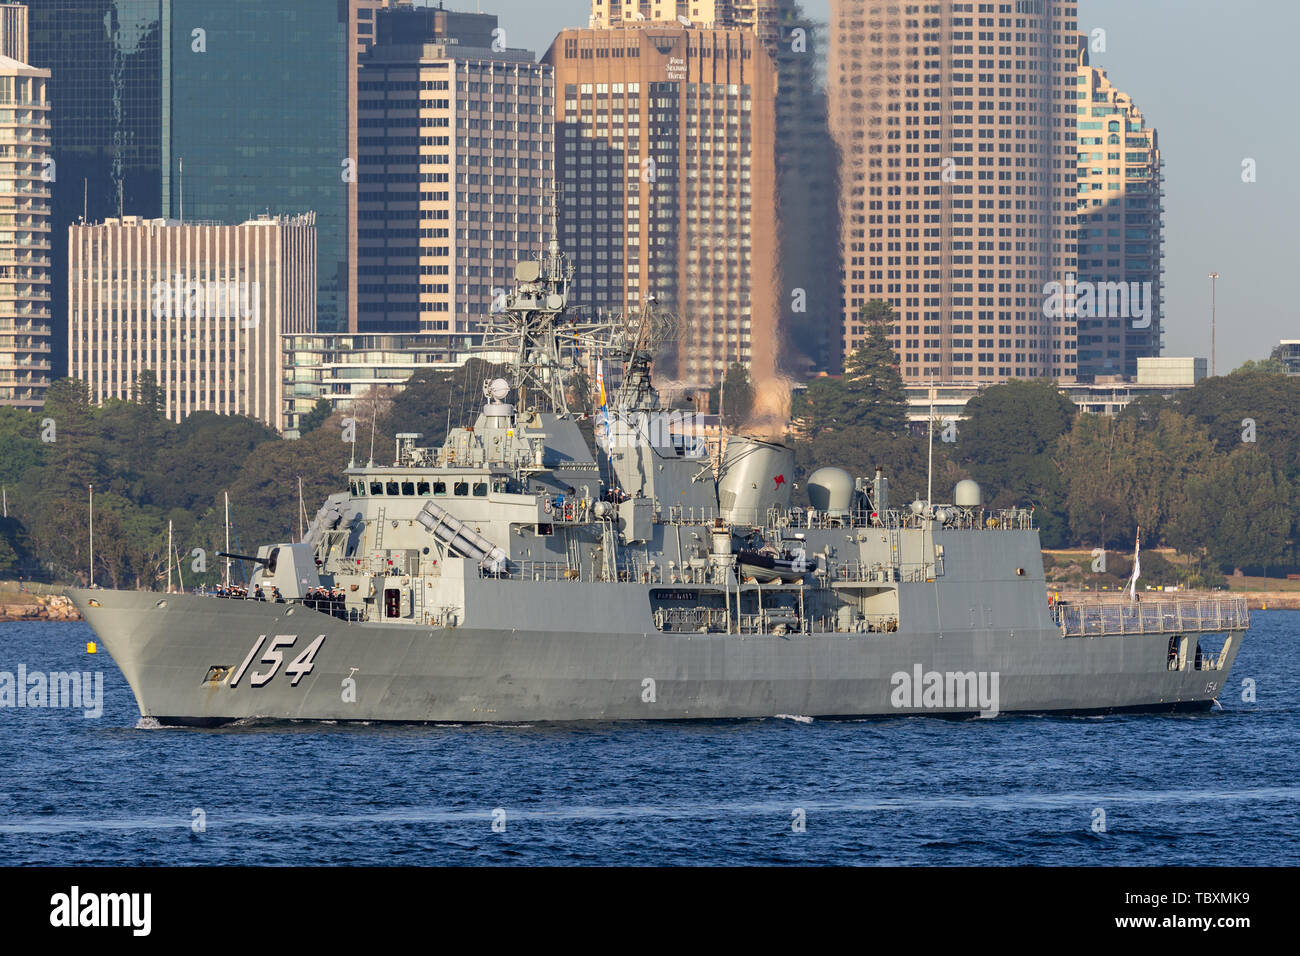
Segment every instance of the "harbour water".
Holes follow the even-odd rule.
[[[1300,793],[1300,678],[1295,665],[1300,611],[1252,612],[1252,625],[1218,710],[1196,715],[1014,716],[953,721],[925,717],[824,722],[793,714],[746,721],[537,725],[388,726],[251,723],[210,730],[160,728],[140,719],[134,697],[109,656],[85,653],[93,633],[82,623],[0,623],[0,677],[77,671],[102,674],[102,715],[85,717],[86,707],[0,707],[0,865],[551,864],[1296,865],[1300,860],[1295,824]]]

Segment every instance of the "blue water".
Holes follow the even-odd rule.
[[[144,728],[129,688],[107,655],[87,656],[88,627],[81,624],[0,624],[0,671],[96,669],[104,672],[104,714],[91,720],[75,710],[0,709],[0,864],[766,864],[1300,864],[1296,821],[1300,782],[1300,685],[1296,662],[1300,612],[1259,612],[1218,711],[1195,715],[1128,715],[1100,718],[1015,716],[959,721],[918,718],[829,722],[787,718],[709,723],[419,727],[283,724],[205,730]],[[1242,679],[1255,680],[1257,703],[1241,701]],[[493,832],[494,810],[504,811],[504,832]],[[806,829],[795,832],[799,809]]]

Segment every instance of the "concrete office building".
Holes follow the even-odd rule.
[[[577,299],[590,307],[625,312],[639,310],[650,296],[679,317],[676,371],[660,375],[691,386],[715,384],[733,362],[747,365],[759,383],[771,377],[777,366],[777,332],[781,305],[775,203],[775,69],[754,32],[739,28],[699,27],[678,22],[649,22],[601,29],[566,29],[558,35],[544,59],[555,67],[556,98],[562,101],[556,143],[557,177],[563,185],[562,244],[578,265]]]
[[[1131,97],[1114,87],[1103,70],[1089,65],[1085,46],[1077,75],[1078,179],[1078,280],[1095,290],[1090,302],[1076,300],[1078,339],[1078,375],[1081,380],[1117,374],[1133,380],[1141,358],[1159,356],[1162,345],[1163,208],[1161,175],[1162,162],[1157,135]]]
[[[1,3],[0,8],[0,55],[25,63],[28,59],[28,11],[25,5],[18,3]]]
[[[441,334],[417,333],[413,334],[309,334],[285,335],[282,344],[284,359],[284,435],[288,438],[300,437],[300,422],[322,398],[329,403],[332,411],[345,410],[376,389],[404,390],[413,374],[434,369],[458,369],[471,357],[505,365],[512,360],[513,354],[482,350],[484,337],[480,334],[451,337]],[[463,398],[471,404],[478,398],[479,382],[466,383]]]
[[[142,372],[154,374],[167,418],[177,421],[198,410],[250,416],[278,429],[283,427],[282,339],[285,334],[314,332],[316,311],[316,242],[314,214],[291,217],[263,217],[236,225],[123,218],[69,228],[70,369],[72,376],[89,383],[92,400],[129,399]]]
[[[51,168],[48,163],[50,144],[49,103],[47,93],[50,70],[35,68],[8,56],[0,56],[0,404],[29,408],[40,407],[51,379],[50,264]],[[26,44],[11,36],[10,48],[20,49]]]
[[[1075,0],[933,0],[906,4],[897,0],[832,0],[828,87],[832,133],[839,146],[845,351],[852,351],[868,333],[858,313],[868,300],[886,299],[899,317],[893,338],[905,381],[968,382],[1039,376],[1075,378],[1076,329],[1069,304],[1051,316],[1046,289],[1076,272],[1075,93],[1078,62],[1078,35]]]
[[[496,17],[417,8],[378,11],[376,40],[361,58],[358,85],[358,160],[356,252],[357,331],[454,335],[473,332],[511,281],[515,261],[535,258],[550,238],[553,189],[555,102],[552,69],[526,50],[501,49]]]
[[[811,371],[837,371],[841,363],[841,307],[838,268],[838,198],[835,182],[836,154],[828,129],[827,104],[818,64],[825,54],[815,24],[794,0],[686,0],[677,2],[592,0],[590,24],[594,29],[688,20],[699,27],[746,29],[754,34],[772,59],[776,71],[775,118],[776,215],[777,219],[780,316],[777,364],[785,371],[800,377]]]

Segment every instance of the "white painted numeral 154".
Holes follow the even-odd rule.
[[[276,635],[258,663],[271,666],[263,671],[253,671],[250,675],[250,686],[255,687],[265,686],[276,674],[284,660],[284,649],[291,648],[299,635]],[[285,667],[285,671],[291,678],[291,686],[295,686],[314,669],[314,657],[327,636],[321,633],[304,650]],[[232,689],[236,686],[265,643],[267,635],[260,635],[228,684]]]

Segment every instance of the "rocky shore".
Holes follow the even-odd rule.
[[[70,598],[60,595],[15,594],[6,592],[0,600],[0,622],[23,621],[78,621],[83,618]]]

